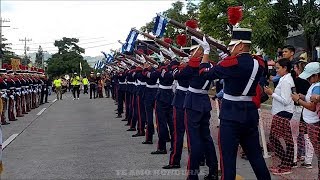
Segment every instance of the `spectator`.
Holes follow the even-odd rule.
[[[316,111],[317,105],[315,102],[311,102],[311,95],[315,94],[316,95],[320,95],[320,63],[318,62],[313,62],[308,64],[307,64],[304,70],[299,76],[300,78],[308,80],[311,85],[306,95],[299,94],[295,93],[292,95],[292,99],[297,103],[304,107],[303,112],[302,111],[303,118],[307,124],[308,135],[309,135],[316,154],[318,158],[318,179],[320,179],[320,144],[319,146],[320,138],[320,121],[319,116]],[[311,166],[311,164],[302,164],[305,166]]]
[[[293,141],[290,123],[294,110],[294,103],[291,97],[291,90],[294,86],[294,82],[290,72],[291,68],[292,69],[290,60],[285,58],[278,60],[276,66],[277,74],[281,77],[279,83],[274,92],[269,88],[265,86],[265,93],[273,96],[272,109],[273,118],[272,120],[270,136],[270,143],[276,154],[276,156],[280,158],[281,162],[277,167],[271,168],[271,172],[276,175],[288,174],[292,173],[291,168],[294,156],[293,151]],[[279,139],[281,138],[285,139],[286,149],[285,151]]]

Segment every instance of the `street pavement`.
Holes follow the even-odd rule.
[[[54,101],[54,96],[50,96],[50,102],[42,106],[15,122],[3,127],[4,141],[14,134],[19,134],[4,150],[3,154],[4,170],[1,178],[4,179],[186,179],[185,173],[187,162],[187,150],[185,146],[181,163],[182,168],[177,170],[162,170],[162,166],[167,165],[169,160],[169,154],[165,155],[151,155],[150,152],[156,150],[156,143],[152,145],[143,145],[144,137],[130,137],[136,132],[127,132],[128,126],[124,126],[125,123],[115,118],[115,111],[116,107],[112,98],[89,99],[88,95],[81,95],[79,100],[72,100],[71,93],[63,94],[63,101]],[[237,162],[237,173],[245,179],[256,179],[249,163],[239,158]],[[205,167],[201,167],[201,179],[209,170]],[[167,146],[169,152],[170,142]],[[217,129],[212,128],[214,132]],[[40,115],[39,111],[43,111]]]

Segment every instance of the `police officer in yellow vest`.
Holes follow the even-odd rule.
[[[80,77],[78,76],[76,72],[75,71],[74,76],[75,77],[71,78],[71,84],[73,87],[72,94],[73,92],[73,98],[74,96],[73,100],[78,99],[79,99],[80,89],[80,84],[81,80],[80,82]],[[77,97],[76,95],[77,92]]]
[[[84,94],[88,94],[88,87],[89,81],[87,77],[85,76],[83,76],[82,83],[84,87]]]
[[[54,80],[53,84],[55,89],[55,91],[57,95],[57,100],[60,100],[58,99],[62,100],[62,94],[61,89],[62,91],[61,87],[62,89],[62,81],[60,77],[58,77]]]

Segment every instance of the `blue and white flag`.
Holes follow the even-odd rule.
[[[163,37],[167,23],[168,23],[166,19],[164,17],[157,15],[157,17],[156,17],[154,26],[153,33],[157,38],[159,38]]]
[[[128,36],[124,45],[124,47],[123,47],[125,52],[131,52],[133,50],[138,34],[136,31],[132,30],[131,30]]]
[[[112,55],[110,54],[108,54],[106,59],[106,63],[110,63],[113,62],[114,59]]]
[[[95,62],[94,69],[98,70],[101,69],[103,69],[105,67],[105,63],[103,61],[99,60],[96,64]]]

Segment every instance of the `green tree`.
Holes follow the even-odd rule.
[[[5,63],[10,64],[11,62],[11,58],[17,59],[21,59],[20,57],[13,52],[12,53],[12,48],[10,47],[11,43],[7,43],[6,41],[8,40],[6,38],[2,37],[2,41],[1,48],[3,54],[2,55],[1,60],[2,58],[2,62],[3,64]]]
[[[248,27],[253,29],[253,46],[261,48],[269,55],[273,55],[277,48],[283,46],[290,31],[297,30],[300,26],[304,30],[307,41],[309,45],[309,50],[313,47],[319,44],[319,35],[320,15],[319,0],[310,0],[304,1],[300,0],[296,1],[288,0],[280,0],[276,1],[264,0],[203,0],[200,5],[200,15],[199,15],[201,30],[205,33],[215,38],[223,41],[227,44],[229,42],[232,26],[228,24],[227,13],[227,8],[231,6],[242,6],[244,11],[243,19],[241,22],[241,27]]]
[[[82,55],[80,53],[84,53],[84,49],[75,44],[79,42],[79,40],[75,38],[67,38],[65,37],[61,39],[63,40],[56,40],[54,44],[58,49],[58,53],[52,55],[52,57],[48,59],[48,74],[51,76],[58,76],[66,74],[71,74],[75,72],[80,73],[80,63],[81,61],[82,69],[81,73],[83,74],[87,74],[89,73],[91,69],[89,65],[86,60],[84,60]]]

